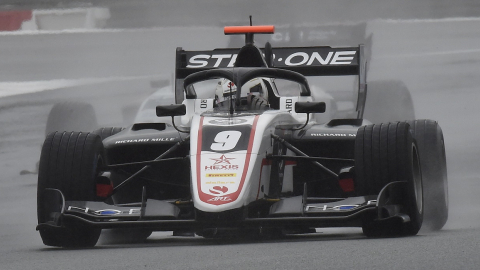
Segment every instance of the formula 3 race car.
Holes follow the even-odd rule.
[[[262,50],[254,45],[254,34],[274,33],[274,26],[246,26],[242,27],[225,27],[225,34],[245,34],[245,46],[239,49],[216,49],[212,51],[188,51],[178,48],[176,54],[175,87],[175,104],[156,106],[157,121],[136,123],[127,128],[114,127],[88,132],[59,131],[50,133],[45,139],[40,159],[37,197],[38,229],[45,245],[67,247],[86,247],[95,245],[102,229],[112,229],[127,233],[139,241],[146,239],[154,231],[173,231],[173,235],[213,237],[269,237],[292,233],[309,233],[320,227],[361,227],[365,235],[371,237],[416,235],[425,219],[432,228],[441,229],[448,219],[448,203],[445,152],[442,132],[436,121],[427,120],[373,124],[363,118],[367,89],[363,46],[334,48],[325,46],[307,47],[272,48],[268,42]],[[328,119],[331,103],[314,94],[305,76],[346,76],[356,76],[358,88],[353,118]]]

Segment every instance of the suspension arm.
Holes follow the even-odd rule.
[[[189,142],[190,136],[188,136],[183,140],[179,142],[178,142],[171,147],[162,154],[152,161],[148,161],[151,162],[156,162],[164,159],[164,157],[171,153],[181,146],[187,142]],[[129,182],[137,176],[143,172],[151,167],[151,165],[146,165],[135,173],[126,179],[118,185],[113,189],[112,195],[117,191],[123,187]]]
[[[126,163],[118,164],[114,164],[103,167],[102,170],[109,170],[121,167],[136,165],[151,165],[168,161],[183,160],[187,158],[185,157],[177,157],[173,158],[168,158],[157,160],[146,161],[136,162]]]
[[[309,157],[308,155],[304,153],[300,150],[292,145],[282,138],[277,135],[273,134],[271,134],[272,138],[279,141],[283,144],[290,150],[296,154],[303,157]],[[312,161],[312,163],[327,173],[336,178],[338,178],[338,174],[337,174],[318,162],[319,161]]]
[[[278,155],[273,155],[269,154],[268,156],[267,154],[267,159],[274,159],[293,160],[309,160],[328,161],[347,162],[354,162],[354,160],[352,159],[333,158],[321,157],[300,156],[296,156]]]

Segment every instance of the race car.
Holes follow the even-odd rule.
[[[274,26],[225,26],[225,34],[245,35],[245,45],[239,49],[217,49],[210,51],[188,51],[178,48],[176,52],[175,87],[175,104],[156,106],[156,121],[135,123],[127,128],[117,127],[104,128],[91,132],[55,131],[46,136],[40,159],[37,196],[38,230],[45,245],[65,247],[90,247],[96,244],[102,229],[123,230],[140,241],[145,239],[154,231],[173,231],[173,235],[213,237],[276,237],[286,234],[316,232],[315,228],[330,227],[361,227],[367,237],[409,236],[417,234],[422,225],[426,209],[434,213],[432,223],[437,230],[443,227],[448,217],[446,162],[443,135],[437,121],[427,120],[374,124],[363,118],[367,89],[363,44],[355,47],[300,47],[272,48],[268,42],[262,50],[254,44],[254,34],[274,34]],[[354,118],[326,119],[322,116],[334,108],[319,95],[313,95],[307,76],[357,76],[358,86]]]

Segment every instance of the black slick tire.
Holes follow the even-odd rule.
[[[95,134],[99,135],[102,141],[107,138],[111,136],[116,134],[125,129],[126,128],[120,127],[104,127],[93,131],[92,133]]]
[[[37,194],[37,215],[39,224],[49,222],[49,213],[47,212],[49,200],[45,197],[44,192],[47,188],[60,190],[67,201],[94,201],[98,199],[96,196],[96,177],[99,173],[98,168],[101,166],[104,159],[103,146],[99,136],[91,133],[73,132],[53,132],[47,136],[43,145],[40,159]],[[101,230],[85,227],[79,224],[70,224],[63,224],[62,228],[40,229],[40,234],[44,244],[49,246],[72,247],[91,247],[95,245],[98,240]]]
[[[442,130],[436,121],[430,120],[418,120],[409,122],[418,146],[424,186],[425,213],[424,222],[424,227],[430,230],[440,230],[444,226],[448,219],[448,187],[446,157],[443,134]]]
[[[355,145],[355,182],[357,194],[361,196],[372,195],[378,195],[383,188],[390,182],[401,181],[407,181],[406,199],[403,206],[406,212],[410,216],[410,221],[402,224],[380,226],[375,225],[376,215],[369,216],[365,217],[362,228],[365,235],[370,237],[389,236],[397,236],[416,235],[420,229],[423,221],[423,188],[417,147],[409,126],[407,122],[396,122],[383,124],[363,126],[358,130]]]

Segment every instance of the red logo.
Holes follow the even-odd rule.
[[[224,156],[226,155],[223,155],[219,158],[212,158],[210,159],[215,160],[215,163],[213,165],[221,164],[226,163],[226,164],[230,164],[230,161],[228,160],[234,159],[236,158],[228,158]]]
[[[218,195],[223,193],[224,195],[228,190],[229,189],[225,186],[214,186],[213,188],[209,190],[212,193]]]

